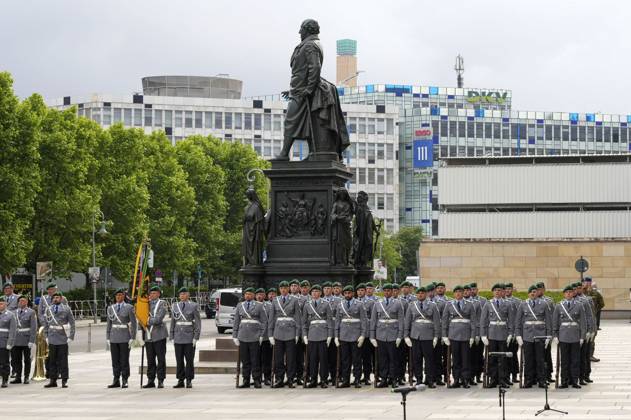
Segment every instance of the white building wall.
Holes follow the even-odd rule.
[[[540,239],[631,238],[631,211],[586,211],[584,212],[517,212],[443,213],[439,214],[439,239]]]

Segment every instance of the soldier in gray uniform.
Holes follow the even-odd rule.
[[[413,368],[413,373],[417,384],[423,383],[423,365],[425,368],[425,379],[424,383],[430,388],[436,388],[435,384],[436,380],[435,376],[436,372],[434,358],[434,350],[437,344],[441,333],[439,307],[427,297],[427,291],[425,287],[420,287],[416,289],[417,296],[415,300],[411,301],[405,314],[404,329],[404,340],[408,346],[412,349],[412,359],[410,362]]]
[[[457,285],[454,289],[454,299],[446,303],[443,311],[441,323],[442,331],[442,339],[444,344],[451,347],[451,356],[453,367],[453,375],[454,381],[450,388],[470,388],[470,362],[469,351],[474,342],[475,334],[476,330],[474,309],[473,304],[466,302],[463,298],[463,286]]]
[[[552,298],[545,295],[546,288],[544,282],[539,282],[536,284],[537,288],[537,297],[545,304],[548,311],[551,318],[555,308],[555,304]],[[545,363],[547,368],[546,375],[546,379],[549,383],[553,382],[552,375],[553,371],[552,354],[552,346],[548,345],[545,349]]]
[[[293,381],[299,385],[303,384],[306,345],[302,340],[302,336],[301,336],[296,346],[295,356],[296,358],[296,375]],[[290,291],[294,297],[298,299],[301,314],[304,303],[309,300],[309,282],[305,280],[302,284],[304,284],[301,289],[301,284],[297,279],[293,279],[290,283]]]
[[[518,383],[519,381],[518,377],[519,371],[518,345],[513,336],[507,346],[507,351],[510,351],[514,356],[508,360],[509,367],[509,371],[512,376],[512,383]],[[513,296],[514,288],[512,283],[505,283],[505,287],[504,291],[505,295],[504,299],[511,304],[511,309],[513,313],[513,322],[516,318],[514,315],[522,301],[518,298]]]
[[[585,315],[587,330],[584,339],[584,343],[581,347],[580,358],[580,385],[587,385],[593,382],[590,377],[591,371],[591,348],[597,332],[597,326],[595,308],[592,298],[583,294],[583,286],[581,280],[573,284],[575,299],[583,304]]]
[[[17,308],[19,295],[14,293],[14,285],[10,282],[6,282],[3,287],[3,291],[7,307],[7,311],[8,310],[12,312]]]
[[[10,382],[13,384],[22,383],[22,373],[24,373],[24,383],[28,385],[31,368],[31,350],[35,342],[37,330],[37,315],[35,311],[27,306],[29,301],[28,296],[20,296],[18,299],[18,306],[14,313],[16,320],[16,334],[14,346],[11,350],[11,358],[14,372],[16,373],[16,378]]]
[[[0,299],[0,375],[2,380],[1,387],[6,389],[10,373],[10,352],[14,344],[16,333],[16,319],[12,312],[7,310],[6,296],[1,296]]]
[[[266,324],[260,351],[260,363],[262,374],[263,384],[267,386],[271,386],[272,358],[272,347],[269,340],[267,324]],[[267,294],[264,288],[256,289],[255,298],[258,303],[262,304],[266,315],[266,319],[268,319],[270,315],[272,303],[266,299]],[[272,290],[275,292],[275,289],[270,289],[268,292],[272,293]]]
[[[463,297],[466,302],[473,304],[474,307],[476,331],[475,333],[474,342],[469,351],[471,376],[470,374],[469,384],[474,386],[479,383],[476,379],[480,378],[483,370],[483,358],[478,354],[480,353],[479,348],[484,346],[480,340],[480,323],[479,323],[482,307],[479,301],[473,298],[472,287],[471,283],[463,286],[464,290]]]
[[[508,345],[513,336],[513,327],[514,325],[512,303],[501,298],[503,285],[499,284],[494,284],[492,288],[494,298],[488,301],[481,310],[479,329],[480,327],[481,340],[486,347],[488,352],[507,352]],[[504,358],[496,357],[488,357],[487,374],[489,378],[489,387],[493,388],[499,385],[507,387],[511,385],[508,376],[509,373]]]
[[[448,349],[446,345],[444,345],[441,334],[441,339],[435,349],[436,377],[436,385],[443,386],[449,383],[450,379],[447,374],[447,357]],[[438,307],[441,317],[441,332],[442,330],[442,314],[447,303],[450,299],[445,294],[446,285],[442,282],[437,282],[434,286],[434,296],[432,300]]]
[[[37,306],[38,320],[40,327],[43,327],[45,320],[45,314],[47,309],[52,305],[53,295],[57,290],[57,285],[52,282],[47,284],[46,289],[46,295],[42,295]],[[45,364],[46,378],[49,378],[48,372],[49,370],[49,356],[45,360]],[[62,303],[67,304],[67,300],[62,296]]]
[[[377,299],[374,295],[374,287],[372,283],[369,282],[364,285],[363,283],[358,284],[356,289],[357,295],[357,299],[363,304],[368,321],[370,321],[373,306]],[[375,350],[369,340],[365,340],[361,348],[363,377],[362,380],[363,384],[370,385],[371,381],[371,375],[373,371],[374,352]]]
[[[167,303],[161,299],[161,289],[157,286],[151,286],[149,293],[150,306],[145,339],[145,345],[147,356],[147,373],[148,383],[142,386],[145,388],[156,388],[155,381],[157,375],[158,383],[157,388],[163,388],[166,375],[166,343],[168,336],[168,332],[164,320],[167,313]]]
[[[335,312],[335,346],[340,348],[340,374],[342,381],[341,388],[346,388],[350,387],[350,382],[351,366],[352,366],[354,381],[353,383],[355,388],[361,388],[360,382],[362,369],[361,350],[367,335],[368,327],[368,320],[363,303],[353,297],[354,292],[352,286],[349,285],[343,288],[344,299],[337,303],[337,308]]]
[[[61,375],[62,383],[62,388],[67,388],[67,382],[69,377],[68,360],[68,344],[74,340],[75,332],[75,321],[72,313],[69,307],[62,303],[62,292],[55,292],[53,295],[53,301],[51,306],[47,308],[44,317],[44,332],[48,346],[49,356],[49,383],[43,387],[48,388],[57,387],[57,381],[58,375]]]
[[[174,342],[174,346],[176,361],[176,375],[178,382],[173,388],[184,388],[184,380],[186,380],[186,388],[192,388],[192,381],[194,378],[194,361],[196,344],[200,337],[201,331],[201,320],[197,303],[189,301],[190,294],[186,287],[181,287],[178,292],[180,301],[172,306],[172,318],[170,324],[170,340]]]
[[[335,282],[331,284],[332,294],[321,298],[325,301],[328,302],[331,308],[331,315],[334,321],[336,318],[336,314],[339,304],[343,299],[343,297],[340,293],[342,287],[340,282]],[[333,342],[327,346],[328,365],[329,369],[328,378],[327,382],[332,385],[336,383],[337,379],[337,348]],[[324,285],[326,285],[325,281]]]
[[[375,386],[382,389],[389,384],[394,387],[397,383],[399,372],[399,355],[398,350],[403,338],[405,309],[401,300],[394,298],[392,294],[393,286],[388,283],[383,286],[384,297],[375,303],[373,306],[370,323],[370,341],[376,349],[378,361],[379,375],[380,382]]]
[[[545,361],[545,348],[549,346],[551,339],[541,340],[535,340],[535,337],[552,336],[552,315],[548,309],[545,302],[537,298],[537,286],[533,285],[528,288],[529,299],[521,302],[516,312],[515,329],[515,333],[517,344],[523,349],[524,361],[524,388],[531,388],[536,382],[540,388],[545,388],[546,374],[544,363]]]
[[[561,366],[561,383],[560,388],[567,388],[569,383],[574,388],[580,389],[582,387],[578,384],[580,373],[580,348],[583,344],[585,335],[587,331],[587,326],[584,309],[582,303],[572,298],[574,293],[572,285],[568,285],[563,289],[564,300],[556,305],[553,315],[553,341],[560,346]]]
[[[321,288],[318,284],[311,287],[311,299],[304,304],[302,314],[303,328],[302,326],[303,341],[307,346],[309,377],[309,381],[308,388],[316,388],[318,381],[318,370],[320,377],[320,388],[327,388],[328,364],[327,346],[331,343],[334,332],[334,323],[331,308],[329,304],[320,299],[321,293]]]
[[[243,382],[238,388],[250,388],[250,377],[252,377],[255,388],[261,388],[260,347],[263,341],[263,337],[267,334],[267,315],[263,304],[254,300],[255,290],[247,287],[244,291],[244,300],[236,306],[232,338],[233,337],[234,344],[239,347],[240,361],[243,367],[242,372]]]
[[[289,284],[286,280],[279,283],[280,294],[272,302],[271,310],[268,319],[268,332],[270,343],[274,348],[274,380],[273,388],[282,388],[284,384],[285,372],[287,375],[287,387],[294,388],[293,382],[296,374],[296,348],[301,332],[302,323],[301,320],[301,310],[298,298],[289,294]]]
[[[130,365],[129,360],[130,350],[137,331],[137,322],[134,308],[132,305],[125,302],[126,288],[120,288],[115,291],[115,302],[107,308],[106,343],[110,350],[112,363],[113,375],[113,382],[107,388],[128,388],[128,379],[130,375]]]

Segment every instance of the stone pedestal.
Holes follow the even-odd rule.
[[[362,283],[373,282],[374,274],[374,270],[369,268],[362,268],[364,269],[360,269],[356,270],[356,273],[354,279],[354,284],[355,286],[360,283]]]
[[[280,281],[293,279],[308,280],[312,283],[321,283],[325,281],[338,281],[344,284],[353,284],[355,269],[351,266],[332,265],[331,226],[330,217],[335,191],[344,186],[353,176],[342,163],[329,160],[310,160],[297,162],[289,161],[272,161],[272,168],[264,172],[271,182],[269,231],[266,249],[266,260],[263,267],[244,267],[241,271],[245,285],[265,287],[277,286]]]

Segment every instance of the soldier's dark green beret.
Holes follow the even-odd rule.
[[[426,291],[428,291],[429,292],[434,290],[435,288],[435,287],[433,283],[429,283],[426,287],[425,285]]]
[[[366,288],[366,284],[362,283],[359,283],[355,288],[355,290],[364,289]]]
[[[374,288],[374,286],[372,282],[368,282],[365,284],[366,288]]]
[[[255,293],[255,289],[253,287],[249,287],[247,288],[243,291],[244,295],[246,293]]]
[[[277,293],[277,289],[273,287],[272,287],[268,289],[267,292],[268,294],[274,292],[272,293]]]
[[[2,296],[0,296],[0,302],[6,302],[6,299],[4,295]]]
[[[592,282],[592,277],[590,276],[585,276],[583,280],[581,281],[584,282]]]
[[[309,287],[311,285],[309,281],[308,280],[304,280],[300,282],[300,286],[303,287]]]
[[[532,293],[530,292],[535,291],[537,290],[537,286],[535,285],[531,285],[528,289],[528,293]]]
[[[507,286],[503,283],[498,283],[498,284],[501,289],[505,289],[506,287]]]
[[[343,288],[343,292],[347,292],[348,291],[353,292],[354,290],[353,286],[352,285],[348,285]]]
[[[293,285],[300,285],[300,281],[297,279],[293,279],[289,282],[290,286]]]
[[[46,289],[52,288],[56,288],[57,287],[56,283],[52,282],[50,283],[48,283],[46,287]]]
[[[178,293],[188,293],[189,291],[187,287],[181,287],[178,291]]]
[[[543,282],[538,282],[537,284],[536,282],[536,287],[539,288],[545,288],[545,283]]]
[[[463,291],[464,290],[463,286],[459,285],[457,285],[453,288],[453,292],[459,291]]]
[[[264,288],[259,288],[258,289],[257,288],[255,292],[256,294],[261,293],[266,293]]]
[[[332,285],[332,287],[342,287],[342,284],[339,282],[333,282]]]
[[[399,284],[395,283],[392,283],[392,289],[398,290],[400,288]]]
[[[160,293],[161,295],[162,293],[162,291],[160,287],[156,285],[155,285],[151,287],[149,291],[151,292],[156,291]]]
[[[491,289],[493,291],[497,289],[502,289],[504,288],[502,284],[501,283],[497,283],[493,285]]]
[[[52,295],[53,297],[58,296],[63,297],[63,293],[61,291],[57,291]]]
[[[434,285],[437,287],[445,287],[445,283],[443,282],[439,282]]]
[[[425,292],[427,292],[427,288],[422,286],[416,289],[416,293]]]
[[[332,283],[329,281],[325,281],[322,285],[323,289],[325,287],[332,287]]]
[[[582,287],[582,283],[579,281],[580,282],[575,282],[574,285],[575,288]]]
[[[391,283],[387,283],[383,285],[382,289],[385,290],[391,290],[393,289],[393,285]]]
[[[413,285],[410,282],[406,281],[404,281],[401,285],[401,287],[409,287]]]
[[[470,283],[471,288],[476,288],[478,287],[476,282],[471,282],[473,283]]]
[[[289,285],[290,285],[288,281],[282,281],[279,283],[279,287],[289,287]]]
[[[312,286],[311,285],[310,291],[316,290],[321,291],[322,291],[322,289],[320,285],[316,284]]]
[[[513,283],[507,283],[503,286],[505,286],[505,288],[513,288]]]
[[[469,284],[465,284],[463,287],[464,290],[471,290],[471,285]]]
[[[3,289],[10,287],[13,287],[13,284],[11,282],[7,282],[3,285]]]
[[[28,301],[30,299],[29,295],[21,294],[23,295],[18,295],[17,300],[19,301],[21,299],[26,299]]]
[[[125,294],[127,290],[126,288],[119,288],[115,290],[114,295],[116,295],[120,293],[123,294]]]
[[[563,292],[572,291],[573,291],[573,285],[569,284],[571,285],[567,285],[563,290]]]

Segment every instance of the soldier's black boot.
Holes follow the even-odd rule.
[[[572,388],[579,389],[581,389],[581,386],[575,381],[574,380],[571,384]]]
[[[157,388],[164,388],[164,380],[158,380],[158,383]]]
[[[121,385],[118,377],[114,377],[112,384],[108,385],[107,388],[119,388]]]
[[[67,381],[69,380],[65,379],[62,379],[62,388],[68,388]]]
[[[30,375],[27,375],[24,377],[23,384],[28,384],[30,383],[29,376]]]
[[[479,375],[476,377],[476,381],[479,385],[479,383],[483,383],[482,377],[483,376]]]
[[[8,376],[3,376],[2,379],[2,384],[0,386],[2,388],[7,388],[8,384]]]
[[[179,379],[176,385],[173,386],[173,388],[183,388],[185,387],[184,382],[184,380]]]
[[[186,388],[192,388],[192,381],[187,379],[186,382]],[[256,387],[256,382],[255,385]],[[259,384],[260,386],[260,383]]]
[[[22,381],[20,377],[16,377],[16,378],[8,383],[13,384],[18,384],[22,383]]]
[[[588,385],[587,381],[586,383],[585,381],[582,377],[579,382],[580,385],[583,386]]]
[[[242,389],[244,388],[248,388],[250,387],[250,383],[249,379],[245,380],[245,378],[243,382],[241,385],[240,384],[238,388]]]
[[[121,388],[128,388],[128,379],[123,377],[122,382]]]
[[[566,382],[562,382],[561,385],[560,384],[558,388],[560,389],[564,389],[568,388],[568,383]]]
[[[143,389],[154,388],[156,387],[155,382],[152,380],[151,379],[148,383],[142,386]]]
[[[345,378],[339,386],[339,388],[349,388],[350,386],[350,378]]]
[[[361,383],[360,379],[355,378],[353,384],[354,388],[361,388]]]
[[[281,380],[277,380],[272,386],[272,388],[283,388],[284,386],[284,382]],[[293,384],[290,385],[293,386]]]
[[[259,379],[254,379],[254,388],[259,389],[262,387],[261,380]]]
[[[315,381],[311,381],[313,382],[309,382],[306,386],[308,388],[316,388],[317,386],[317,382]]]
[[[462,387],[466,389],[470,388],[470,380],[464,379],[462,381]]]
[[[435,383],[430,381],[429,383],[428,381],[427,387],[431,389],[437,388],[436,387]]]
[[[386,379],[382,379],[377,383],[376,388],[384,388],[388,386],[387,380]]]
[[[324,389],[327,388],[328,388],[328,386],[325,381],[322,381],[320,384],[320,388]]]
[[[50,388],[57,387],[57,380],[51,378],[48,384],[44,385],[44,388]]]
[[[587,375],[584,379],[585,382],[589,383],[593,383],[593,379],[592,381],[591,378],[588,376]]]

